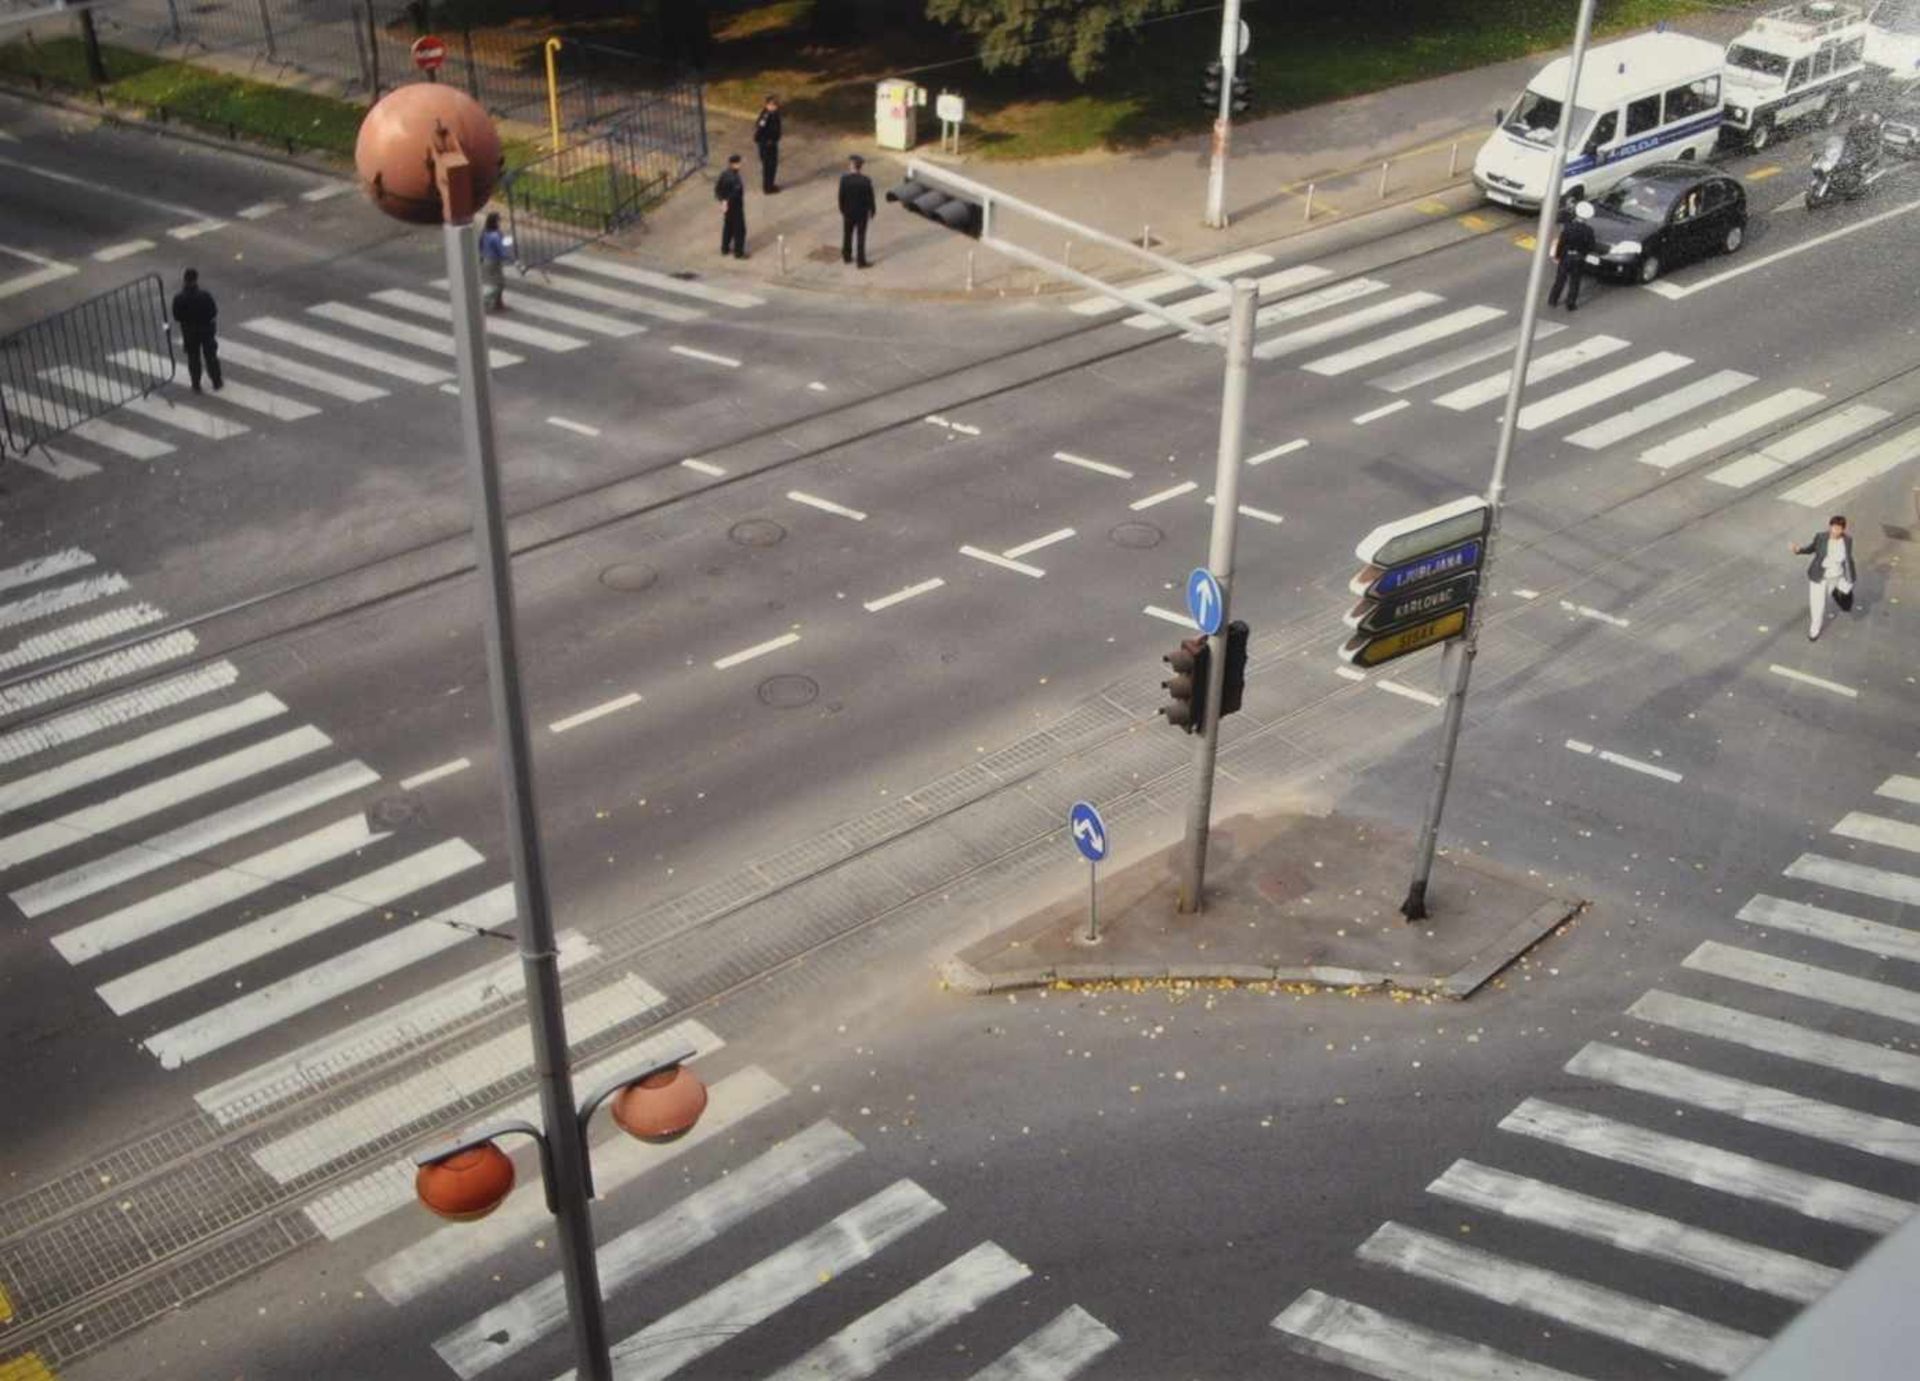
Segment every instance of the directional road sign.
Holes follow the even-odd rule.
[[[1091,863],[1103,861],[1108,851],[1108,837],[1104,823],[1096,807],[1084,801],[1074,803],[1070,812],[1070,828],[1073,840],[1080,853]]]
[[[1441,505],[1376,528],[1356,547],[1355,554],[1363,562],[1384,567],[1393,567],[1471,538],[1484,537],[1490,522],[1491,508],[1483,497],[1474,496]]]
[[[1221,626],[1224,604],[1221,590],[1217,580],[1210,571],[1203,567],[1192,570],[1187,583],[1187,607],[1190,617],[1201,632],[1209,636],[1217,634]]]
[[[1359,635],[1349,640],[1340,653],[1344,661],[1363,668],[1372,668],[1463,634],[1466,630],[1470,609],[1460,608],[1433,619],[1377,636]]]
[[[1348,587],[1362,599],[1343,619],[1357,633],[1340,649],[1343,660],[1364,667],[1377,666],[1465,633],[1471,622],[1491,510],[1484,499],[1470,496],[1376,528],[1355,549],[1363,565]]]

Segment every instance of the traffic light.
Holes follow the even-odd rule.
[[[1250,628],[1246,621],[1234,620],[1227,625],[1224,674],[1219,714],[1222,718],[1241,709],[1244,690]]]
[[[1160,711],[1172,725],[1190,734],[1201,731],[1206,725],[1206,702],[1211,652],[1207,638],[1197,636],[1182,641],[1174,652],[1162,657],[1175,674],[1161,684],[1169,693],[1170,703],[1162,707]]]
[[[976,239],[982,235],[984,224],[984,212],[981,204],[910,177],[886,192],[886,201],[897,203],[916,214],[936,221]]]
[[[1231,85],[1230,113],[1237,116],[1245,113],[1251,108],[1250,63],[1243,57],[1237,64]]]
[[[1216,59],[1208,64],[1204,72],[1200,96],[1200,101],[1203,106],[1213,109],[1217,109],[1219,101],[1221,85],[1224,75],[1223,63]]]

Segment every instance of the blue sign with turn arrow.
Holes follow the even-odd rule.
[[[1108,837],[1104,823],[1097,809],[1090,803],[1083,801],[1074,803],[1070,812],[1070,831],[1078,851],[1089,861],[1095,863],[1103,861],[1108,851]]]
[[[1224,609],[1224,602],[1218,581],[1208,569],[1203,567],[1193,570],[1187,583],[1187,607],[1190,617],[1201,632],[1209,636],[1217,634],[1221,626]]]

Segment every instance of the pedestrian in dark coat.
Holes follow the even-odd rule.
[[[777,184],[777,172],[779,160],[779,145],[782,135],[782,118],[777,97],[768,95],[756,120],[753,137],[758,152],[762,173],[762,189],[764,194],[776,194],[780,189]]]
[[[866,248],[867,224],[876,212],[874,188],[870,179],[862,170],[864,161],[860,155],[851,155],[848,161],[849,169],[841,176],[838,192],[838,203],[843,222],[842,263],[855,262],[861,270],[869,266]]]
[[[1793,554],[1812,556],[1807,571],[1809,583],[1809,641],[1817,640],[1823,628],[1829,596],[1844,611],[1851,610],[1855,571],[1852,541],[1845,516],[1836,514],[1830,518],[1827,528],[1821,531],[1805,546],[1789,544]]]
[[[180,326],[192,391],[200,394],[203,369],[216,392],[223,387],[216,337],[217,305],[212,295],[199,287],[197,269],[187,268],[183,275],[183,287],[172,301],[172,317]]]
[[[1558,306],[1562,293],[1566,294],[1568,311],[1577,311],[1581,285],[1587,272],[1587,256],[1595,252],[1597,241],[1590,222],[1595,209],[1590,202],[1582,201],[1575,206],[1573,217],[1564,225],[1553,246],[1553,255],[1557,262],[1555,279],[1549,294],[1548,306]]]
[[[714,194],[723,207],[722,256],[730,254],[745,260],[746,223],[744,207],[745,189],[740,169],[742,161],[740,154],[729,155],[727,166],[716,181]]]

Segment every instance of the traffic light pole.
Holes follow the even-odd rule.
[[[1208,566],[1220,587],[1222,608],[1217,632],[1210,636],[1204,721],[1196,748],[1193,789],[1188,818],[1185,858],[1178,896],[1178,912],[1187,915],[1201,910],[1223,692],[1227,668],[1227,630],[1232,611],[1232,574],[1238,517],[1237,495],[1244,445],[1246,401],[1253,354],[1258,287],[1245,279],[1233,283],[1228,333]]]
[[[1231,136],[1234,77],[1238,63],[1241,0],[1225,0],[1222,9],[1222,28],[1220,50],[1221,82],[1217,112],[1213,127],[1205,220],[1207,227],[1221,230],[1228,225],[1224,205],[1226,169]]]
[[[1547,183],[1540,208],[1511,375],[1486,499],[1490,512],[1479,577],[1481,590],[1489,590],[1502,514],[1505,489],[1532,352],[1538,309],[1556,228],[1563,174],[1571,145],[1576,94],[1590,36],[1595,0],[1581,0],[1569,65],[1568,84]],[[1414,872],[1400,912],[1409,923],[1427,918],[1426,898],[1442,814],[1450,782],[1485,602],[1477,599],[1471,621],[1457,647],[1450,644],[1444,656],[1451,659],[1451,675],[1432,792],[1417,844]]]

